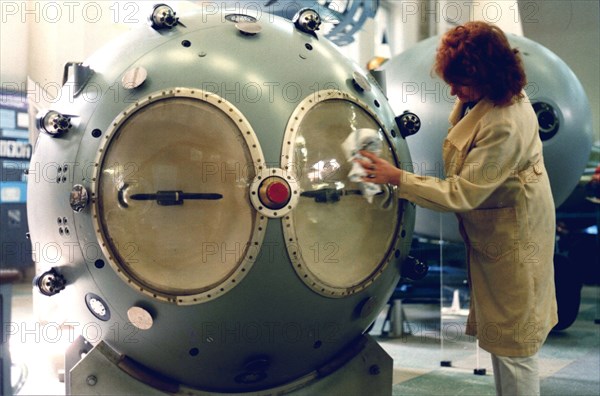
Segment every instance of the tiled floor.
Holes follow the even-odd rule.
[[[416,332],[401,339],[389,340],[380,340],[381,345],[391,354],[395,362],[393,395],[495,395],[495,390],[489,353],[476,348],[476,344],[466,337],[458,337],[452,332],[446,332],[444,337],[432,330],[436,325],[422,326]],[[574,324],[564,331],[551,333],[539,354],[541,395],[600,396],[600,325],[594,322],[600,318],[600,286],[585,286],[582,291],[582,300],[578,317]],[[449,329],[453,327],[449,323],[459,323],[456,318],[447,318],[436,328]],[[452,360],[452,368],[440,367],[441,360]],[[476,368],[486,368],[486,375],[473,375]],[[410,319],[410,311],[406,314]]]
[[[473,338],[462,335],[460,328],[465,316],[444,317],[441,322],[437,305],[405,305],[405,329],[410,331],[397,338],[379,337],[384,316],[380,315],[371,333],[394,359],[393,395],[495,395],[490,355],[477,348]],[[582,292],[582,302],[578,319],[568,330],[556,334],[552,333],[540,353],[541,389],[543,395],[600,396],[600,326],[593,321],[600,318],[600,286],[585,286]],[[18,284],[13,287],[12,320],[8,331],[13,335],[10,340],[10,348],[15,367],[13,371],[13,384],[22,376],[24,383],[18,395],[61,395],[65,393],[63,384],[58,379],[58,370],[62,368],[62,354],[69,342],[70,332],[61,333],[58,325],[51,323],[43,325],[37,323],[33,312],[31,288],[28,284]],[[474,375],[472,370],[486,368],[486,375]],[[451,361],[452,367],[440,367],[440,361]]]

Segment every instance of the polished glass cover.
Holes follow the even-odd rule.
[[[302,192],[297,208],[292,212],[291,233],[296,242],[288,246],[290,255],[299,257],[295,268],[301,278],[311,287],[322,294],[340,297],[362,287],[376,276],[385,264],[396,236],[398,224],[398,201],[387,185],[369,202],[363,193],[360,184],[350,181],[348,176],[353,164],[346,156],[341,144],[355,131],[366,127],[376,131],[382,147],[381,157],[394,163],[393,153],[376,119],[361,106],[349,100],[334,99],[322,101],[313,105],[303,113],[298,114],[299,119],[293,139],[292,165],[298,176]]]
[[[128,115],[112,136],[101,164],[98,183],[98,215],[102,235],[119,270],[141,288],[160,295],[173,296],[198,294],[218,287],[234,273],[247,255],[257,215],[248,199],[248,187],[255,174],[252,158],[237,122],[221,109],[207,102],[193,98],[175,97],[157,100]]]

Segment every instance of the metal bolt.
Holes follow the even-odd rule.
[[[395,118],[396,122],[400,130],[401,135],[406,138],[408,136],[413,135],[419,131],[421,126],[421,121],[417,115],[408,111],[406,111],[401,115]]]
[[[39,292],[46,296],[51,296],[56,294],[65,289],[66,281],[63,275],[61,275],[54,267],[49,270],[43,273],[36,277],[33,281],[33,285],[38,288]]]
[[[146,330],[150,329],[153,325],[153,320],[152,315],[145,309],[137,306],[133,306],[127,310],[127,314],[129,321],[140,330]]]
[[[89,375],[86,379],[86,383],[90,386],[95,386],[97,383],[97,377],[93,375]]]
[[[365,76],[360,73],[355,71],[352,75],[353,79],[352,81],[354,86],[357,91],[361,93],[367,91],[365,92],[370,92],[372,88],[371,89],[371,85]]]
[[[176,15],[176,12],[169,6],[165,4],[158,4],[154,6],[152,14],[149,19],[153,28],[157,30],[162,29],[171,29],[179,23],[179,19]]]
[[[373,311],[377,303],[377,298],[373,297],[370,297],[359,303],[360,308],[359,309],[359,314],[361,318],[365,318],[369,316]]]
[[[370,374],[373,375],[379,375],[381,371],[379,366],[375,364],[375,365],[370,366],[369,371]]]
[[[86,188],[79,184],[74,185],[69,198],[71,208],[76,212],[81,212],[87,205],[89,201],[89,195]]]
[[[302,31],[310,34],[315,35],[315,33],[319,28],[321,24],[321,19],[319,14],[315,10],[308,8],[304,8],[299,10],[293,18],[292,21],[297,28]]]
[[[57,137],[64,133],[68,132],[72,126],[71,123],[71,117],[62,114],[55,111],[49,111],[44,114],[38,114],[37,119],[38,125],[40,130],[54,137]]]
[[[381,372],[381,370],[378,365],[375,364],[370,367],[369,368],[369,374],[374,375],[379,375]]]
[[[138,66],[128,70],[123,76],[121,80],[121,83],[124,88],[129,90],[137,88],[143,84],[146,80],[148,76],[147,70],[144,67]]]

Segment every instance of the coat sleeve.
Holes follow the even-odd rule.
[[[408,172],[402,172],[398,192],[400,197],[413,202],[422,207],[443,212],[464,212],[478,208],[491,194],[511,176],[516,174],[521,151],[520,137],[514,133],[514,125],[510,122],[497,121],[482,127],[478,132],[473,146],[467,154],[463,165],[457,174],[441,179],[429,176],[421,176]]]

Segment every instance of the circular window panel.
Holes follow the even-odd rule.
[[[381,190],[368,197],[364,183],[352,181],[349,176],[354,164],[348,155],[348,141],[356,140],[355,147],[372,146],[379,148],[381,157],[392,163],[396,162],[392,147],[382,129],[381,123],[368,107],[349,95],[336,91],[326,91],[303,100],[292,116],[287,128],[284,155],[287,170],[294,173],[300,186],[301,193],[297,207],[283,220],[288,252],[298,276],[313,290],[325,296],[342,297],[350,295],[366,288],[381,274],[391,259],[398,232],[400,205],[391,186],[381,186]]]
[[[244,276],[253,262],[263,237],[264,224],[248,200],[249,184],[264,161],[256,137],[245,117],[228,102],[214,94],[180,88],[171,91],[154,94],[121,113],[113,123],[100,148],[96,165],[94,213],[98,237],[112,267],[133,287],[156,298],[179,304],[191,304],[213,299],[234,287]]]

